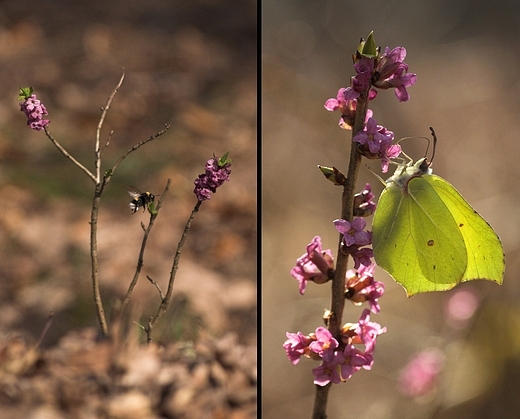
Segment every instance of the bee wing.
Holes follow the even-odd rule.
[[[141,193],[137,188],[130,186],[128,186],[127,189],[128,194],[134,198],[134,199],[138,199],[140,197]]]

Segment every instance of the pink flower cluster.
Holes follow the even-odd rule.
[[[369,310],[365,308],[357,324],[346,324],[341,330],[341,336],[339,341],[333,337],[329,330],[324,327],[318,327],[315,332],[307,336],[300,333],[287,333],[287,339],[284,346],[287,355],[293,364],[297,364],[301,356],[322,361],[321,365],[313,369],[316,384],[323,386],[330,382],[339,383],[348,379],[359,369],[371,369],[374,360],[373,355],[377,336],[387,331],[378,324],[370,321]],[[354,204],[361,215],[350,222],[340,219],[334,221],[335,228],[342,234],[342,251],[352,255],[356,267],[346,272],[344,297],[357,306],[367,301],[373,314],[381,312],[378,300],[384,293],[384,285],[374,279],[375,264],[372,262],[373,252],[369,246],[372,240],[372,233],[365,230],[367,221],[362,217],[372,214],[375,209],[370,185],[367,183],[363,191],[355,195]],[[291,275],[298,280],[300,294],[304,294],[308,280],[317,284],[326,283],[334,277],[334,259],[330,249],[323,250],[320,236],[315,236],[307,246],[306,253],[299,258],[291,271]],[[360,349],[358,345],[365,345],[364,349]]]
[[[358,269],[361,265],[368,266],[372,264],[373,251],[371,247],[362,247],[372,244],[372,233],[369,231],[365,231],[366,223],[365,219],[361,217],[357,217],[351,222],[341,219],[334,220],[334,224],[336,228],[343,236],[342,245],[343,243],[342,251],[352,256],[354,263],[354,268]]]
[[[375,99],[377,95],[377,89],[395,88],[396,97],[401,103],[410,99],[406,88],[415,84],[417,78],[416,74],[408,73],[408,66],[404,61],[407,50],[403,47],[397,47],[391,50],[387,47],[381,56],[378,51],[375,56],[366,56],[359,54],[354,57],[354,68],[357,74],[351,78],[351,83],[349,87],[339,89],[335,98],[329,98],[323,106],[329,111],[339,110],[341,114],[339,126],[344,129],[350,129],[354,125],[359,96],[365,94],[368,101]],[[398,144],[392,145],[394,133],[382,126],[377,124],[372,111],[367,109],[364,129],[354,136],[353,141],[360,144],[359,149],[364,156],[370,159],[381,159],[383,173],[387,173],[390,160],[398,156],[401,152],[401,148]]]
[[[37,99],[34,93],[23,100],[20,104],[21,111],[26,115],[28,119],[27,124],[31,129],[38,130],[43,130],[45,126],[49,124],[50,120],[43,119],[43,116],[48,114],[46,107]]]
[[[407,73],[408,69],[408,65],[404,62],[406,55],[406,49],[403,47],[397,47],[391,50],[387,47],[382,55],[375,57],[366,57],[364,56],[356,57],[354,67],[356,74],[351,80],[351,86],[339,89],[337,96],[327,100],[324,106],[327,110],[332,111],[340,110],[342,115],[340,126],[344,127],[344,125],[352,126],[357,104],[356,100],[364,93],[368,93],[368,100],[373,100],[377,95],[377,91],[373,87],[384,90],[391,88],[395,88],[396,97],[401,102],[409,100],[409,95],[406,89],[416,83],[417,76],[413,73]]]
[[[337,384],[350,378],[356,372],[362,369],[370,370],[374,361],[373,357],[377,336],[386,332],[386,328],[382,328],[379,324],[370,321],[369,310],[364,310],[357,324],[347,324],[342,328],[340,342],[324,327],[318,327],[315,332],[307,336],[300,333],[286,333],[287,339],[283,346],[287,355],[293,364],[297,364],[301,356],[322,361],[321,365],[312,370],[315,378],[314,383],[321,386],[325,386],[330,382]],[[359,345],[365,345],[361,350]]]
[[[335,227],[342,235],[342,252],[351,255],[354,261],[354,269],[348,271],[345,280],[345,298],[357,305],[367,301],[372,312],[377,313],[381,310],[377,300],[384,294],[384,285],[373,278],[375,266],[372,260],[374,252],[370,246],[372,242],[372,233],[365,230],[367,221],[362,217],[355,217],[351,222],[341,219],[334,220]],[[296,260],[296,264],[291,270],[291,274],[299,283],[299,293],[304,295],[308,281],[318,284],[324,284],[333,278],[334,272],[334,259],[331,249],[323,250],[320,236],[315,236],[307,246],[306,253]],[[354,205],[364,217],[373,213],[376,207],[372,200],[374,196],[371,192],[371,186],[367,183],[364,190],[356,195]]]
[[[199,201],[209,200],[211,198],[211,194],[216,192],[217,188],[221,186],[224,182],[229,180],[231,172],[230,168],[231,164],[229,163],[219,164],[219,158],[213,157],[206,162],[204,174],[200,174],[194,182],[195,186],[194,192],[196,195]]]
[[[391,50],[387,46],[384,53],[380,57],[374,70],[372,78],[372,85],[377,88],[384,90],[384,89],[395,88],[395,93],[397,98],[401,102],[409,100],[409,95],[406,88],[415,84],[417,77],[415,73],[407,73],[408,69],[408,65],[404,61],[406,54],[406,49],[403,47],[397,47]]]
[[[353,219],[335,219],[334,224],[341,236],[341,254],[353,256],[354,268],[345,273],[344,297],[357,306],[367,302],[371,310],[365,309],[357,323],[344,325],[338,336],[333,336],[326,327],[318,327],[314,333],[307,335],[300,333],[287,333],[287,339],[283,346],[291,362],[296,365],[302,356],[321,361],[321,365],[313,369],[315,378],[314,383],[321,386],[345,381],[360,369],[371,369],[374,361],[373,355],[377,336],[387,331],[385,327],[370,321],[370,312],[380,313],[379,299],[384,293],[384,284],[374,279],[375,264],[373,260],[372,233],[366,230],[366,222],[364,218],[373,214],[376,208],[370,186],[368,183],[362,192],[355,195],[352,211]],[[401,155],[401,146],[393,143],[394,133],[377,123],[366,104],[377,97],[377,90],[394,88],[397,99],[401,102],[410,99],[406,88],[416,83],[416,75],[408,72],[408,66],[404,61],[407,52],[404,47],[386,48],[382,54],[375,44],[372,32],[366,41],[362,40],[354,56],[354,67],[356,75],[351,78],[349,87],[339,89],[335,98],[328,99],[324,106],[329,111],[339,111],[341,115],[339,126],[344,129],[357,128],[353,137],[358,153],[370,159],[380,159],[383,173],[387,173],[391,160]],[[300,294],[304,294],[308,281],[322,285],[335,277],[334,261],[331,249],[323,250],[320,237],[316,235],[307,247],[307,252],[299,258],[291,271],[291,275],[298,280]],[[346,185],[337,178],[337,169],[321,170],[328,179],[335,176],[332,181],[337,185]],[[363,121],[355,120],[364,117]]]
[[[387,173],[390,159],[396,158],[401,152],[401,146],[398,144],[392,144],[394,137],[394,133],[388,130],[384,127],[378,124],[374,118],[370,117],[367,121],[363,130],[359,132],[353,137],[353,141],[359,143],[361,146],[361,151],[364,156],[371,159],[381,159],[382,172]]]

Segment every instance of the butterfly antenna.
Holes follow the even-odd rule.
[[[433,128],[431,127],[429,127],[431,134],[433,138],[433,148],[432,155],[430,160],[430,164],[432,163],[435,155],[435,153],[437,142],[437,137],[435,132]]]
[[[371,170],[369,166],[364,166],[382,183],[382,184],[386,186],[387,184],[385,180],[380,176],[373,171]],[[390,163],[392,163],[391,161]]]
[[[414,136],[407,136],[409,137],[404,137],[400,139],[395,143],[398,144],[402,141],[412,139],[424,139],[428,141],[428,143],[430,142],[429,138],[421,136],[420,137]],[[406,157],[406,159],[410,162],[412,162],[414,160],[402,150],[401,149],[401,154]]]

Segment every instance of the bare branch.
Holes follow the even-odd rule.
[[[174,259],[166,294],[162,300],[155,316],[150,319],[146,330],[148,342],[151,342],[152,338],[152,333],[157,323],[167,310],[170,304],[173,292],[173,288],[176,274],[177,272],[182,249],[185,243],[194,218],[200,207],[203,201],[198,201],[193,210],[186,224],[181,238],[178,244]]]
[[[113,100],[125,77],[125,72],[123,68],[123,73],[118,84],[112,93],[109,97],[106,104],[104,108],[102,108],[102,112],[98,126],[96,132],[95,155],[96,180],[99,184],[101,181],[101,162],[100,141],[100,137],[101,129],[103,125],[105,118]]]
[[[111,170],[111,175],[114,175],[113,174],[118,167],[127,156],[138,149],[142,146],[160,136],[167,132],[167,131],[170,127],[170,125],[169,124],[165,124],[165,129],[162,130],[151,136],[145,140],[142,141],[136,144],[120,157],[114,165]],[[108,184],[108,180],[107,178],[107,182]]]
[[[146,331],[147,337],[147,343],[150,343],[152,340],[152,336],[151,336],[153,329],[152,323],[153,319],[153,317],[150,317],[148,322],[147,325],[144,330]]]
[[[121,306],[120,312],[118,317],[121,318],[124,311],[131,298],[133,291],[138,280],[144,263],[144,254],[147,243],[148,237],[154,224],[156,218],[171,184],[171,179],[168,179],[167,183],[163,192],[161,195],[157,205],[154,212],[151,214],[148,226],[145,230],[143,223],[141,223],[144,233],[140,251],[137,264],[135,273],[133,278],[130,284],[124,299]]]
[[[109,145],[114,132],[115,131],[111,130],[108,136],[105,144],[103,148],[100,153],[100,155],[101,157],[106,149],[107,149]]]
[[[90,226],[91,226],[90,244],[90,248],[92,272],[92,282],[95,305],[102,332],[105,337],[109,334],[100,291],[99,278],[99,266],[97,244],[97,225],[102,189],[103,184],[97,184],[96,187],[92,206]]]
[[[159,293],[161,301],[165,298],[161,288],[160,287],[158,283],[149,276],[147,274],[147,279],[156,287]]]
[[[84,172],[96,183],[96,177],[84,166],[73,157],[59,144],[57,140],[54,139],[47,127],[44,127],[44,132],[45,130],[46,135],[62,154],[70,160]]]

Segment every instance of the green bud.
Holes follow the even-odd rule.
[[[337,168],[333,167],[332,168],[319,165],[318,166],[318,167],[325,177],[335,185],[340,186],[344,185],[346,181],[346,178]]]
[[[148,210],[152,215],[156,215],[158,214],[158,210],[156,208],[155,202],[152,202],[148,204]]]
[[[223,167],[229,164],[233,161],[232,159],[228,159],[229,152],[226,152],[223,156],[219,158],[217,163],[218,165],[218,167]]]
[[[32,87],[21,87],[19,93],[18,100],[20,101],[25,100],[31,96],[33,94],[34,90]]]
[[[361,41],[358,50],[361,55],[368,58],[377,58],[378,54],[378,50],[375,41],[373,31],[368,35],[366,41]]]

